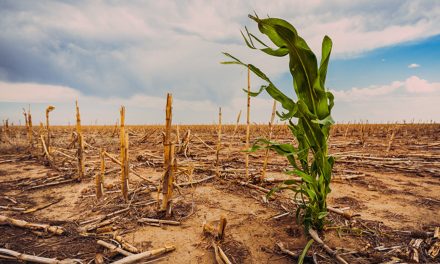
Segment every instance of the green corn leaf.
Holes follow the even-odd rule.
[[[293,115],[296,113],[297,109],[296,103],[291,99],[288,97],[277,88],[270,82],[268,86],[267,85],[266,90],[271,97],[277,101],[281,103],[282,107],[287,110]]]
[[[295,212],[295,218],[297,223],[300,224],[301,212],[303,208],[300,206],[298,206]]]
[[[248,150],[246,151],[253,152],[254,152],[260,149],[271,149],[284,156],[293,156],[298,153],[298,151],[293,145],[285,143],[279,144],[281,143],[272,142],[263,138],[258,138],[254,143],[252,147]]]
[[[296,112],[296,106],[295,102],[279,90],[265,74],[258,68],[251,64],[245,64],[235,57],[229,54],[224,52],[223,54],[230,58],[234,61],[222,62],[222,64],[236,64],[241,65],[247,67],[256,75],[267,82],[268,82],[268,86],[261,86],[260,91],[256,93],[260,93],[262,91],[261,89],[266,90],[271,97],[281,103],[283,108],[289,111],[286,115],[285,113],[284,116],[293,116]]]
[[[299,169],[298,165],[297,164],[294,156],[292,155],[290,156],[286,156],[286,157],[288,160],[291,166],[297,169]]]
[[[245,65],[244,63],[244,66],[249,67],[250,70],[259,77],[264,80],[268,82],[268,83],[272,83],[268,77],[258,68],[251,64]]]
[[[272,42],[277,46],[281,48],[286,46],[285,42],[274,29],[275,26],[280,26],[285,27],[291,30],[296,32],[295,28],[289,23],[286,21],[281,19],[275,18],[260,19],[256,17],[250,15],[249,17],[258,23],[258,27],[261,33],[262,33],[269,37]]]
[[[319,120],[319,119],[312,120],[312,122],[317,124],[324,125],[329,125],[334,124],[334,121],[332,117],[330,116],[332,115],[329,115],[323,119]]]
[[[328,156],[328,162],[331,166],[332,168],[335,162],[335,158],[332,156]]]
[[[224,61],[219,63],[224,64],[226,65],[229,64],[240,64],[234,61]]]
[[[279,187],[275,187],[271,189],[266,195],[267,198],[271,197],[274,193],[279,191],[280,190]]]
[[[297,169],[286,172],[287,173],[292,175],[296,175],[302,178],[305,182],[313,184],[313,183],[317,181],[310,175],[304,172]]]
[[[289,55],[290,59],[289,65],[291,73],[294,77],[294,86],[299,98],[305,100],[310,110],[316,113],[317,101],[316,94],[313,87],[317,74],[317,61],[315,56],[302,39],[294,32],[284,27],[276,27],[275,29],[281,37],[285,40],[290,51]]]
[[[243,63],[239,60],[230,54],[225,52],[222,52],[225,56],[233,60],[234,61],[227,61],[219,62],[222,64],[237,64],[242,65]]]
[[[288,112],[287,113],[283,112],[276,111],[276,115],[280,118],[281,121],[289,120],[293,117],[294,117],[297,112],[297,107],[295,104],[295,108],[292,110]]]
[[[269,46],[264,43],[264,42],[259,39],[254,35],[248,32],[249,36],[250,36],[260,43],[262,45],[267,48],[269,48]]]
[[[271,189],[266,195],[267,199],[268,198],[274,194],[274,193],[282,190],[287,189],[294,191],[296,191],[296,188],[289,186],[283,186],[279,185],[281,186],[277,186]]]
[[[250,148],[242,151],[242,152],[246,152],[250,153],[255,152],[266,147],[258,145],[254,145]]]
[[[325,88],[325,83],[327,72],[328,65],[332,48],[332,43],[331,39],[327,36],[325,36],[322,42],[322,54],[321,61],[319,69],[319,75],[321,83],[322,88],[326,89]]]
[[[254,92],[250,91],[249,94],[251,97],[255,97],[259,95],[262,91],[264,91],[266,87],[265,86],[261,86],[259,90],[256,92]],[[246,89],[242,89],[247,95],[248,91],[247,89]]]
[[[255,47],[251,45],[251,44],[245,36],[241,30],[240,32],[247,46],[252,49],[257,49]]]
[[[328,214],[328,212],[320,212],[318,215],[318,219],[322,219],[326,217]]]
[[[327,91],[326,94],[329,101],[329,112],[331,111],[334,105],[334,96],[331,92]]]
[[[311,201],[316,199],[316,197],[317,197],[315,192],[313,192],[315,191],[309,188],[304,188],[306,193],[307,193],[307,195]]]
[[[303,264],[304,260],[305,257],[309,249],[313,243],[315,241],[312,239],[310,239],[303,250],[298,260],[298,264]]]
[[[273,49],[271,48],[263,48],[265,49],[260,49],[260,50],[269,55],[279,57],[283,57],[289,54],[289,50],[286,48]]]
[[[282,183],[285,185],[297,185],[298,183],[298,182],[292,179],[290,180],[286,180]]]
[[[246,26],[245,27],[246,33],[248,37],[250,44],[251,42],[252,47],[256,48],[255,47],[255,46],[252,40],[252,39],[251,35]]]

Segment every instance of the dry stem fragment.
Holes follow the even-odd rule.
[[[27,261],[36,263],[55,264],[69,264],[82,263],[80,260],[72,259],[57,260],[57,259],[48,258],[25,254],[11,250],[3,248],[0,248],[0,258],[3,255],[11,256],[18,260],[23,261]]]
[[[321,245],[324,249],[330,256],[335,257],[339,264],[348,264],[342,257],[338,255],[336,251],[333,250],[321,240],[316,231],[312,229],[309,229],[309,233],[312,238]]]
[[[105,247],[110,250],[113,251],[117,252],[125,256],[129,256],[133,255],[133,254],[121,248],[114,245],[101,240],[98,240],[97,243],[98,244]]]
[[[62,235],[65,231],[62,227],[56,226],[51,226],[47,224],[40,224],[28,222],[26,221],[13,218],[2,215],[0,215],[0,225],[10,225],[18,227],[25,228],[33,230],[39,230],[59,235]]]
[[[221,258],[226,264],[232,264],[230,260],[228,258],[224,252],[221,248],[222,247],[218,246],[218,250]]]
[[[155,249],[136,254],[131,255],[119,260],[115,262],[112,263],[114,264],[123,264],[136,263],[145,258],[156,256],[169,252],[173,251],[176,249],[174,245],[170,245],[172,246],[166,246],[162,248]]]
[[[212,246],[214,250],[214,254],[215,258],[217,264],[224,264],[224,263],[220,256],[218,248],[214,241],[212,241]]]
[[[388,153],[390,151],[395,135],[395,131],[394,129],[391,135],[390,139],[388,143],[388,146],[386,152]]]
[[[121,163],[122,165],[121,161],[117,160],[115,157],[111,156],[108,152],[104,151],[104,155],[110,159],[110,160],[119,165],[122,166]],[[134,175],[150,183],[152,182],[146,178],[142,176],[131,168],[129,168],[129,171]]]
[[[180,222],[176,221],[168,220],[157,219],[151,218],[142,218],[138,220],[138,222],[143,223],[155,223],[161,225],[161,224],[172,225],[180,225]]]
[[[130,244],[121,237],[121,236],[114,234],[113,236],[113,240],[114,239],[121,244],[122,248],[123,248],[128,251],[132,253],[139,253],[139,249]]]

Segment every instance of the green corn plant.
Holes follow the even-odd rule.
[[[298,222],[304,225],[306,231],[310,228],[321,230],[324,226],[327,209],[326,199],[331,190],[330,188],[331,174],[334,162],[334,158],[328,155],[328,142],[330,127],[334,122],[331,116],[331,111],[334,104],[334,96],[325,87],[326,76],[332,45],[331,39],[325,35],[322,44],[322,56],[319,66],[316,57],[303,38],[299,36],[296,30],[291,24],[284,20],[276,18],[269,18],[261,19],[256,15],[249,15],[249,17],[258,24],[258,28],[261,33],[267,36],[276,48],[270,47],[247,30],[242,35],[248,47],[252,49],[258,49],[269,55],[278,57],[289,56],[289,70],[293,78],[293,85],[297,98],[290,98],[280,91],[272,81],[258,68],[251,64],[246,64],[230,54],[222,53],[232,60],[221,63],[226,64],[237,64],[248,68],[266,83],[256,92],[252,92],[250,96],[258,96],[262,91],[266,91],[271,97],[279,102],[284,110],[276,113],[282,121],[288,120],[288,126],[298,144],[281,144],[263,139],[258,139],[249,151],[255,151],[262,148],[269,148],[286,157],[292,167],[287,173],[298,176],[299,180],[293,178],[283,182],[283,184],[272,189],[268,196],[282,189],[289,189],[295,191],[295,198],[300,202],[296,214]],[[261,44],[263,48],[256,48],[255,43]]]

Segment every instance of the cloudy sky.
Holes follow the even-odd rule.
[[[22,108],[30,105],[35,123],[43,119],[44,108],[53,104],[56,108],[52,115],[53,123],[66,124],[74,121],[74,100],[78,99],[85,124],[113,124],[118,117],[120,105],[126,105],[127,121],[132,124],[163,123],[166,93],[171,92],[174,97],[174,123],[216,123],[218,107],[222,106],[225,123],[232,122],[239,111],[245,108],[246,98],[241,89],[246,87],[246,70],[239,67],[219,64],[224,58],[220,52],[226,51],[261,68],[289,95],[293,95],[292,80],[287,70],[287,58],[273,58],[247,48],[242,41],[240,30],[247,26],[251,32],[258,33],[255,25],[246,15],[255,11],[261,16],[281,17],[292,23],[320,57],[320,44],[325,34],[332,38],[334,45],[326,87],[334,92],[336,100],[333,116],[337,122],[360,121],[379,122],[440,120],[440,2],[436,0],[424,0],[352,1],[348,0],[274,1],[201,1],[196,0],[178,1],[72,1],[32,1],[0,0],[0,119],[8,119],[17,124],[22,117]],[[267,95],[252,100],[251,120],[260,123],[269,121],[272,102]],[[261,83],[252,76],[252,86],[255,91]]]

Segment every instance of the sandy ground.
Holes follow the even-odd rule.
[[[284,191],[274,200],[266,201],[264,192],[240,185],[240,181],[244,180],[242,144],[240,137],[233,138],[226,133],[222,156],[222,177],[175,190],[173,219],[181,222],[180,226],[151,226],[138,223],[137,219],[144,217],[157,217],[155,184],[150,185],[131,175],[131,190],[136,190],[130,197],[130,203],[124,203],[119,192],[119,166],[107,161],[106,196],[99,202],[94,196],[94,176],[99,170],[98,149],[87,148],[86,158],[88,175],[81,183],[73,182],[40,188],[34,187],[56,181],[61,177],[68,178],[75,174],[75,164],[58,156],[55,168],[47,165],[37,150],[31,153],[24,147],[12,147],[4,142],[2,146],[0,161],[0,206],[30,208],[45,205],[48,206],[31,213],[0,209],[0,214],[28,221],[62,226],[68,230],[68,235],[55,236],[10,226],[0,226],[0,247],[51,258],[79,258],[86,264],[94,260],[97,254],[102,254],[107,262],[120,258],[95,243],[97,239],[109,241],[113,233],[121,235],[127,242],[144,251],[172,244],[176,246],[176,250],[160,258],[156,263],[215,263],[211,236],[203,234],[203,223],[216,223],[223,214],[227,220],[226,235],[220,246],[233,263],[293,263],[294,259],[280,252],[276,243],[281,241],[290,250],[299,255],[307,240],[302,227],[295,223],[295,204],[291,202],[292,192]],[[331,136],[331,151],[337,158],[328,205],[361,215],[348,221],[339,215],[330,213],[326,231],[320,235],[331,248],[338,249],[350,263],[375,263],[400,260],[409,261],[411,257],[409,245],[412,239],[424,238],[440,224],[440,148],[435,132],[440,132],[439,125],[424,130],[416,129],[410,126],[399,128],[388,152],[390,136],[378,127],[348,128],[342,126],[336,128]],[[160,131],[152,128],[133,128],[130,161],[137,172],[158,185],[162,173]],[[186,166],[192,164],[195,169],[191,177],[179,173],[176,180],[180,183],[213,175],[214,153],[194,137],[190,145],[190,155],[178,157],[179,165]],[[112,129],[86,132],[86,141],[96,147],[105,147],[110,153],[118,153],[118,136],[111,137]],[[79,233],[88,225],[81,223],[125,208],[130,209],[112,219],[105,232],[91,231],[87,237]],[[284,178],[282,171],[287,164],[283,158],[271,155],[268,168],[268,178]],[[74,150],[66,149],[71,136],[67,129],[60,129],[54,136],[56,146],[74,156]],[[215,131],[194,126],[193,130],[209,146],[215,147]],[[317,245],[313,245],[309,257],[314,253],[319,263],[333,263],[334,259],[328,255]],[[260,172],[263,152],[251,155],[251,171],[255,176]],[[426,240],[420,250],[420,262],[439,263],[439,257],[433,259],[425,254],[430,246]],[[281,130],[275,133],[276,139],[288,141],[289,135]],[[270,189],[275,183],[260,183],[259,186]],[[379,245],[386,248],[401,246],[396,249],[378,250]],[[264,130],[256,130],[253,135],[264,134]],[[12,140],[18,145],[24,136]],[[290,214],[277,218],[273,216],[284,214],[287,210]],[[229,141],[234,143],[229,152]]]

